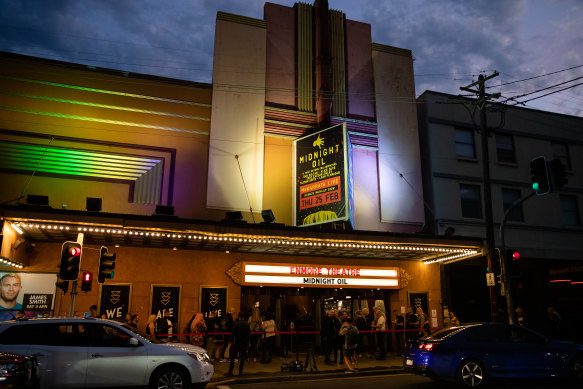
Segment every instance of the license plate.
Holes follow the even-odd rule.
[[[413,364],[413,360],[409,359],[406,360],[406,365],[408,366],[412,366]]]

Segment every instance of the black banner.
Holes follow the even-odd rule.
[[[201,287],[201,301],[200,303],[201,311],[205,317],[208,317],[209,313],[213,311],[217,311],[217,316],[220,317],[226,313],[227,301],[227,287]]]
[[[125,320],[125,315],[130,312],[131,292],[131,284],[101,284],[100,293],[100,299],[99,312],[100,316],[104,314],[107,319],[122,321]]]
[[[175,323],[179,323],[178,318],[180,307],[180,302],[181,286],[167,285],[152,285],[151,306],[150,313],[155,314],[157,318],[162,317],[167,310],[170,314],[171,320]]]
[[[410,305],[413,309],[413,313],[415,313],[417,307],[421,307],[422,308],[424,313],[429,317],[428,308],[429,310],[428,303],[428,294],[425,292],[421,293],[409,293],[409,299]]]
[[[23,297],[23,310],[28,311],[50,311],[52,306],[52,302],[53,296],[52,294],[43,294],[39,293],[35,294],[29,294],[25,293]]]
[[[299,139],[295,141],[295,165],[296,169],[295,206],[295,225],[304,226],[349,219],[348,207],[347,168],[346,134],[344,125],[339,125]]]

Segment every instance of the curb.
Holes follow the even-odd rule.
[[[209,382],[208,387],[213,387],[227,384],[240,384],[263,383],[289,381],[297,381],[332,378],[337,378],[349,376],[365,376],[386,375],[404,373],[405,369],[399,366],[384,368],[365,368],[349,375],[345,373],[345,369],[331,370],[308,373],[297,373],[267,374],[269,373],[253,374],[249,373],[248,375],[229,377],[217,377],[217,380],[213,379]]]

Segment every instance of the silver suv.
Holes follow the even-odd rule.
[[[36,356],[38,363],[41,388],[75,388],[147,386],[151,388],[185,388],[190,386],[203,387],[209,382],[214,372],[214,368],[206,351],[200,347],[179,343],[166,343],[160,342],[124,324],[104,319],[73,317],[30,319],[0,322],[0,351]]]

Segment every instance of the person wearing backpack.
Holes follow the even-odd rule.
[[[352,318],[345,318],[339,331],[339,335],[344,336],[344,361],[347,367],[346,373],[351,373],[357,370],[358,368],[356,356],[356,350],[358,346],[359,333],[357,328],[352,323]]]

